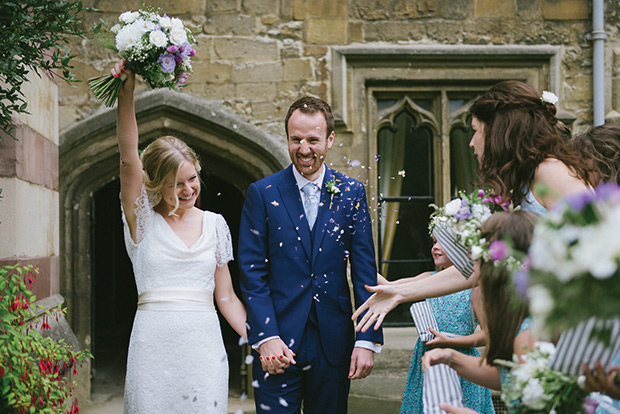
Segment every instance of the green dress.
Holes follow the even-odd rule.
[[[428,299],[435,316],[440,331],[447,332],[463,336],[473,334],[478,323],[471,305],[471,289],[440,297]],[[400,414],[416,414],[423,413],[423,373],[421,363],[422,357],[426,351],[431,349],[418,339],[413,353],[402,402]],[[465,406],[479,413],[484,414],[494,413],[490,390],[460,378]],[[460,352],[467,355],[480,356],[476,348],[455,348]]]

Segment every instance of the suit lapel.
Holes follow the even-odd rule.
[[[327,191],[327,183],[333,179],[335,173],[331,169],[325,166],[326,169],[322,187],[321,188],[321,195],[316,222],[315,223],[315,230],[312,257],[312,261],[313,263],[317,256],[324,237],[327,232],[333,230],[330,227],[330,220],[336,208],[336,199],[341,195],[334,195],[334,202],[330,209],[330,203],[332,194]]]
[[[311,257],[312,244],[310,232],[308,224],[303,207],[299,190],[297,186],[295,178],[292,171],[293,165],[291,164],[284,175],[284,177],[278,185],[278,189],[283,203],[297,233],[301,240],[304,249],[308,258]]]

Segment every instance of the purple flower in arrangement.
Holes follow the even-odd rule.
[[[188,57],[191,51],[193,50],[189,42],[184,42],[184,43],[180,45],[178,49],[179,53],[179,55],[183,58]]]
[[[480,197],[484,197],[485,195],[485,191],[481,189],[479,189],[477,194],[479,198]]]
[[[597,408],[599,404],[597,401],[587,396],[584,402],[585,414],[595,414]]]
[[[507,257],[508,248],[506,244],[503,240],[496,240],[489,245],[489,252],[491,260],[496,261],[501,261]]]
[[[460,219],[467,219],[472,218],[473,214],[469,206],[469,204],[466,200],[462,200],[461,202],[461,206],[457,213],[454,216],[455,218]]]
[[[176,66],[175,58],[174,55],[170,54],[165,54],[165,53],[160,55],[158,59],[158,63],[160,63],[162,68],[162,72],[168,73],[173,72]]]
[[[615,203],[620,203],[620,186],[615,183],[601,183],[595,190],[596,195],[598,199],[605,200],[609,200]]]
[[[166,50],[170,53],[176,53],[178,51],[178,47],[176,45],[173,45],[169,46]]]
[[[564,198],[565,200],[571,208],[577,212],[581,212],[584,207],[594,201],[596,197],[595,193],[588,190],[582,191],[570,194]]]
[[[522,300],[527,301],[528,297],[527,293],[529,286],[529,271],[523,268],[516,271],[513,275],[513,279],[516,290]]]
[[[175,58],[176,64],[181,64],[183,60],[183,58],[180,54],[176,54],[178,55],[175,55]]]

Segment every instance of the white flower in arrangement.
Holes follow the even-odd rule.
[[[457,198],[456,198],[445,205],[445,214],[449,216],[454,216],[460,210],[461,204],[461,199]]]
[[[540,409],[544,408],[545,404],[545,393],[543,388],[540,383],[540,380],[536,378],[531,378],[523,390],[523,395],[522,400],[525,405],[533,409]]]
[[[553,92],[547,91],[543,91],[541,99],[543,103],[549,103],[555,105],[559,100],[559,98]]]
[[[482,247],[478,245],[473,245],[471,248],[471,258],[472,260],[476,260],[482,257],[483,251]]]
[[[114,25],[110,30],[113,33],[118,33],[122,26],[119,24]]]
[[[141,40],[142,32],[139,26],[131,24],[123,27],[119,30],[116,36],[116,47],[121,53],[139,44]]]
[[[152,45],[159,48],[159,47],[163,47],[167,45],[168,41],[168,39],[165,33],[160,30],[156,30],[149,33],[149,40]]]
[[[138,19],[137,19],[133,24],[138,26],[142,31],[142,33],[144,33],[152,31],[156,29],[157,28],[156,23],[148,19],[142,17]]]
[[[160,27],[164,29],[170,29],[172,26],[172,22],[171,18],[167,16],[164,16],[159,19],[159,21]]]
[[[184,28],[183,21],[178,18],[171,18],[171,28],[185,29]]]
[[[170,31],[170,38],[171,42],[175,45],[181,45],[187,42],[187,33],[184,29],[175,27],[173,27]]]
[[[128,24],[133,23],[139,16],[139,12],[134,12],[129,11],[122,13],[119,17],[119,21],[124,22],[122,23]]]
[[[538,315],[544,318],[551,310],[553,307],[554,302],[549,292],[545,287],[538,285],[529,286],[527,295],[530,301],[530,309],[533,314]]]

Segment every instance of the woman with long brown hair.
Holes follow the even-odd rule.
[[[590,179],[585,162],[581,160],[569,142],[570,135],[568,129],[556,116],[556,96],[547,92],[542,96],[531,86],[519,81],[504,81],[492,87],[475,101],[470,109],[474,133],[470,145],[479,161],[481,173],[481,186],[492,190],[503,199],[537,214],[545,214],[557,200],[571,193],[588,189],[590,185]],[[476,277],[465,278],[454,266],[437,273],[432,279],[419,279],[397,284],[389,283],[366,288],[374,293],[353,315],[353,320],[369,309],[355,329],[365,331],[373,325],[377,330],[388,312],[401,303],[444,295],[472,287],[476,284]]]

